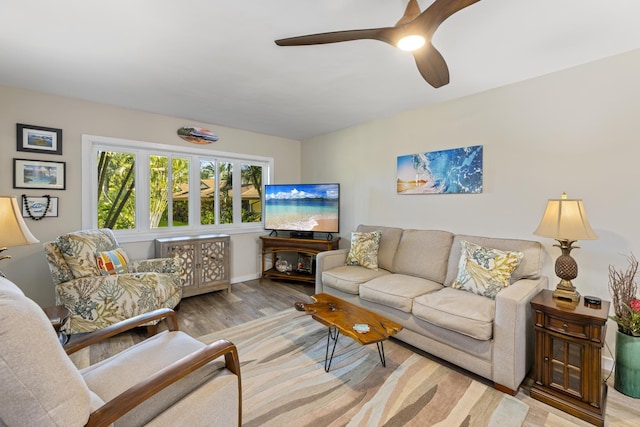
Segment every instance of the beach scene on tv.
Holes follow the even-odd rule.
[[[300,185],[268,185],[265,189],[265,200],[264,225],[265,229],[295,231],[309,231],[333,233],[339,231],[339,184],[302,184]]]

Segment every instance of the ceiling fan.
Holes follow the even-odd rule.
[[[323,44],[365,39],[370,39],[382,41],[405,50],[411,51],[415,59],[419,72],[428,83],[435,88],[440,87],[449,83],[449,71],[445,61],[441,54],[431,43],[431,38],[441,23],[455,13],[481,0],[436,0],[422,13],[416,0],[409,0],[405,12],[399,21],[392,27],[340,31],[314,34],[276,40],[275,43],[280,46],[293,46]]]

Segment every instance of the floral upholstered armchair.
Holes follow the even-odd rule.
[[[62,330],[67,334],[84,333],[102,329],[110,325],[129,318],[161,308],[174,308],[181,301],[182,291],[180,276],[180,260],[176,258],[165,258],[135,261],[130,261],[124,250],[120,248],[111,229],[95,229],[69,233],[58,237],[55,241],[43,244],[55,288],[56,304],[63,305],[71,311],[71,317]],[[155,333],[157,321],[147,325],[150,334]]]

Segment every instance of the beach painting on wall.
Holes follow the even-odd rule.
[[[483,187],[483,145],[474,146],[398,156],[397,161],[397,194],[449,194],[472,193],[482,193]]]

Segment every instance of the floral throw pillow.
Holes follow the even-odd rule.
[[[352,232],[351,237],[351,246],[346,261],[346,265],[359,265],[371,269],[378,270],[378,251],[381,238],[381,231],[375,231],[373,232]]]
[[[499,291],[510,285],[510,278],[512,273],[518,266],[524,256],[523,252],[501,251],[496,249],[486,248],[467,241],[461,241],[461,256],[458,268],[458,274],[451,287],[465,290],[494,300]]]
[[[110,275],[128,273],[128,269],[127,265],[129,261],[128,257],[123,249],[120,248],[109,251],[98,252],[96,255],[97,263],[101,275]]]

